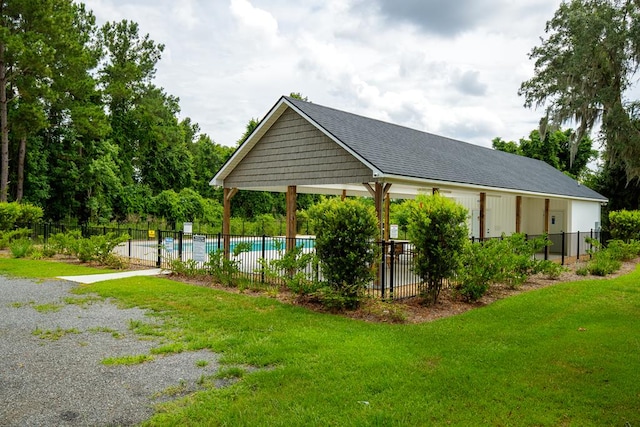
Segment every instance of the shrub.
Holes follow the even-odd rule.
[[[123,263],[121,262],[116,262],[112,253],[113,249],[119,244],[128,240],[129,236],[125,234],[119,236],[114,233],[108,233],[104,235],[95,235],[88,238],[83,238],[79,230],[75,230],[67,233],[59,233],[54,235],[49,238],[48,247],[47,251],[76,257],[82,262],[97,261],[106,265],[110,263],[115,266]]]
[[[337,198],[333,198],[322,201],[311,208],[309,214],[316,232],[316,253],[319,259],[324,279],[327,289],[323,291],[318,290],[318,297],[326,305],[336,307],[354,308],[359,305],[365,289],[373,278],[373,268],[378,252],[376,241],[379,237],[378,223],[374,208],[365,204],[357,199],[347,199],[343,201]]]
[[[11,254],[15,258],[22,258],[26,257],[32,252],[33,244],[31,240],[27,238],[21,238],[15,240],[11,242],[9,246]]]
[[[409,237],[417,252],[414,268],[416,273],[421,277],[423,283],[421,293],[428,303],[435,303],[439,295],[444,279],[453,279],[459,270],[461,264],[460,257],[467,239],[467,228],[466,224],[467,210],[456,202],[438,194],[430,196],[419,195],[415,200],[408,202],[410,210],[408,228]]]
[[[493,283],[502,283],[515,288],[525,282],[530,275],[543,272],[551,277],[558,277],[564,269],[560,265],[550,261],[536,260],[534,255],[550,242],[544,237],[528,240],[525,235],[516,233],[510,236],[504,236],[500,239],[493,239],[478,243],[468,243],[462,256],[462,263],[463,267],[456,279],[455,289],[466,301],[474,301],[483,296]]]
[[[609,213],[610,230],[613,238],[622,240],[627,242],[633,239],[640,240],[640,211],[636,210],[631,211],[623,210],[618,211],[613,211]]]
[[[21,229],[6,231],[0,231],[0,249],[6,249],[11,243],[13,241],[17,239],[25,238],[31,234],[31,232],[29,229],[21,228]]]
[[[82,262],[97,261],[101,263],[106,264],[114,248],[121,243],[126,241],[130,238],[127,234],[119,236],[114,233],[108,233],[104,235],[95,235],[88,238],[81,238],[73,242],[72,249],[74,251],[74,255]]]
[[[28,204],[22,204],[15,202],[8,203],[0,203],[0,230],[10,230],[14,228],[16,224],[25,224],[36,221],[42,218],[43,212],[41,208]]]
[[[171,262],[171,271],[176,274],[181,275],[188,277],[194,277],[200,275],[207,274],[204,268],[199,267],[198,262],[192,259],[185,261],[178,259],[173,259]]]
[[[284,252],[280,241],[276,240],[277,257],[270,260],[266,260],[262,258],[258,260],[261,267],[258,272],[264,273],[266,278],[278,282],[282,281],[294,293],[300,295],[308,295],[314,293],[318,288],[318,283],[308,277],[305,271],[311,263],[312,268],[318,266],[317,256],[313,253],[305,253],[302,245],[298,246],[289,252]]]
[[[49,237],[47,245],[49,249],[59,254],[69,256],[73,256],[77,250],[77,240],[82,239],[80,230],[76,230],[65,233],[57,233]]]
[[[620,261],[628,261],[633,259],[637,257],[640,253],[640,241],[634,240],[630,240],[626,243],[621,240],[612,240],[607,242],[607,246],[605,250],[609,255],[612,259]]]
[[[230,259],[225,258],[223,250],[214,250],[209,253],[209,261],[205,263],[205,267],[214,280],[221,284],[228,286],[236,286],[239,269],[240,261],[235,258],[243,252],[251,251],[251,244],[246,241],[246,244],[240,243],[234,246],[233,255]]]

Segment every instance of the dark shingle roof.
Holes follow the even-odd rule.
[[[384,174],[516,190],[606,201],[605,197],[572,179],[543,161],[515,155],[357,115],[292,98],[286,97],[287,101],[293,105],[316,124]]]

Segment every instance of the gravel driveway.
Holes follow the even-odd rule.
[[[124,366],[107,366],[101,363],[104,358],[145,354],[157,343],[140,339],[129,330],[130,320],[153,321],[142,309],[122,309],[107,301],[99,301],[88,304],[66,304],[64,298],[87,298],[68,293],[76,284],[60,280],[37,281],[0,277],[0,426],[116,426],[137,424],[149,418],[154,412],[153,404],[176,397],[177,392],[193,391],[198,388],[197,381],[203,376],[213,375],[219,369],[217,355],[206,350],[159,357],[143,364]],[[57,332],[60,337],[52,336]]]

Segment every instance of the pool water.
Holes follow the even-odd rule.
[[[230,244],[230,249],[232,253],[235,247],[239,245],[245,246],[251,252],[262,252],[263,248],[263,238],[256,238],[254,239],[244,239],[240,241],[232,241]],[[264,239],[264,251],[271,251],[279,249],[284,250],[285,246],[285,238],[273,238],[269,237]],[[315,247],[315,239],[296,239],[296,246],[301,246],[305,249],[310,249]],[[223,241],[220,239],[219,246],[217,241],[206,241],[206,252],[209,253],[223,247]],[[194,248],[191,242],[183,242],[183,250],[190,251]],[[179,249],[179,242],[174,241],[173,250],[177,252]]]

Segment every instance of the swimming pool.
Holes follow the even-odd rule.
[[[274,251],[278,249],[284,250],[286,239],[284,238],[264,237],[257,237],[255,238],[245,238],[241,239],[233,238],[230,244],[230,251],[233,252],[236,247],[240,245],[249,252],[262,252],[264,247],[264,251]],[[211,240],[207,238],[205,249],[207,253],[223,248],[223,240],[215,239]],[[315,247],[315,239],[311,238],[296,238],[296,246],[305,249],[311,249]],[[172,242],[165,240],[164,245],[165,250],[169,249],[176,252],[180,250],[179,242],[174,240]],[[190,241],[184,241],[181,249],[185,252],[189,252],[193,250],[193,243]]]

